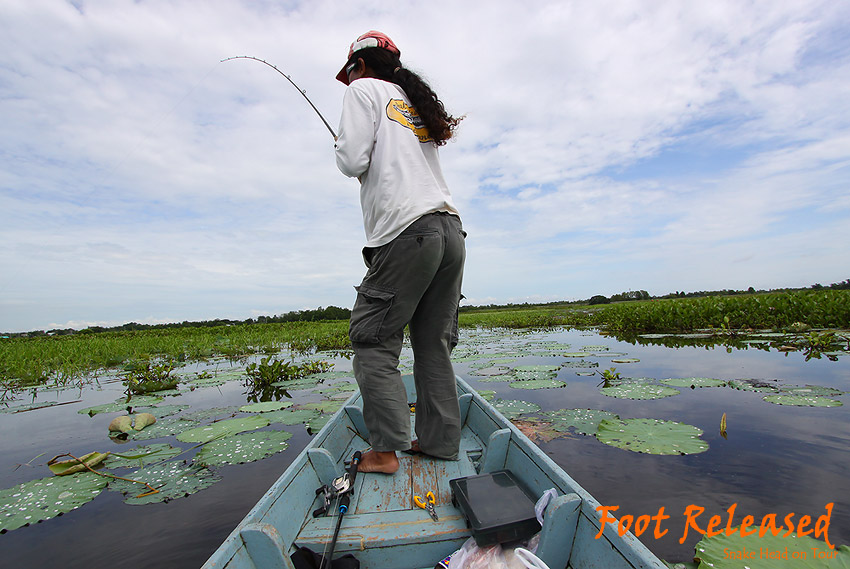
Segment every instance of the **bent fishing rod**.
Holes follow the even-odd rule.
[[[318,115],[333,137],[336,141],[337,136],[327,121],[318,109],[306,95],[306,91],[297,86],[290,76],[284,73],[277,67],[271,63],[259,58],[251,56],[235,56],[220,60],[220,62],[224,62],[237,59],[250,59],[264,64],[272,68],[288,80],[301,94],[307,101],[313,109]]]

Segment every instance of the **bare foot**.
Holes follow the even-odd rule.
[[[358,465],[358,472],[369,472],[389,474],[395,473],[399,467],[399,461],[394,451],[385,452],[370,450],[363,454],[361,460]]]

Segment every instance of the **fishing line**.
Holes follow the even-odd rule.
[[[332,505],[333,509],[333,513],[330,517],[330,524],[328,530],[331,531],[335,526],[335,520],[338,515],[342,515],[339,512],[339,505],[341,498],[341,494],[337,493],[334,499],[334,503]],[[328,551],[330,547],[331,540],[325,541],[324,548],[322,554],[322,562],[320,563],[320,567],[325,565],[325,560],[328,554]]]
[[[272,68],[288,80],[301,94],[310,105],[320,118],[335,140],[337,137],[330,125],[318,109],[307,96],[306,91],[297,86],[290,76],[281,71],[278,67],[269,62],[259,58],[251,56],[235,56],[220,60],[220,63],[237,59],[247,59],[256,61],[264,64]]]

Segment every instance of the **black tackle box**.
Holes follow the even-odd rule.
[[[500,470],[495,472],[449,480],[453,505],[463,513],[475,541],[479,547],[528,539],[542,529],[535,515],[535,500],[525,487],[516,479],[510,470]]]

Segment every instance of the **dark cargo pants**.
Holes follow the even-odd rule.
[[[459,217],[441,212],[424,215],[390,243],[376,248],[365,248],[363,254],[368,270],[360,286],[352,313],[349,334],[354,350],[353,370],[363,397],[363,412],[372,447],[376,451],[408,450],[411,444],[410,415],[406,393],[398,366],[405,326],[409,324],[414,360],[414,373],[417,396],[415,430],[422,451],[438,458],[455,459],[458,454],[461,427],[454,371],[450,359],[451,350],[457,342],[457,315],[465,256],[465,235]]]

